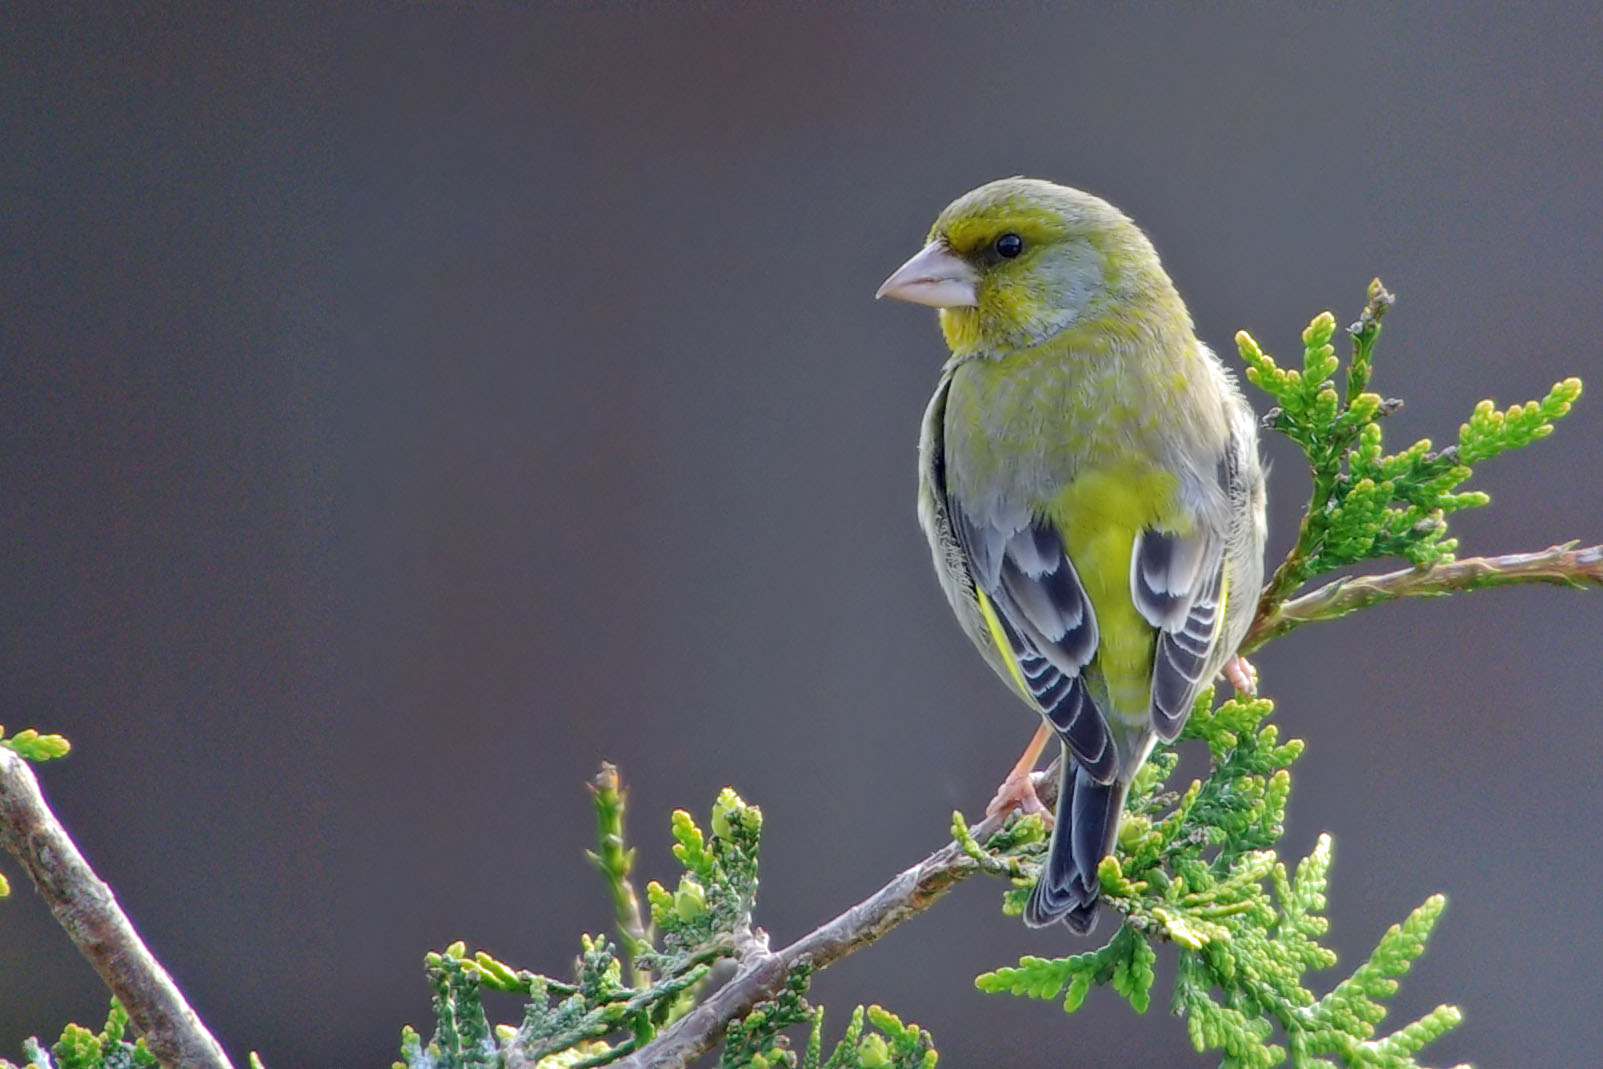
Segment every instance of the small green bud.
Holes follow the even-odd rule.
[[[666,923],[674,911],[673,897],[661,883],[653,880],[649,882],[646,888],[646,895],[649,907],[652,923],[660,926]]]
[[[1306,348],[1312,348],[1325,345],[1333,335],[1336,327],[1336,322],[1332,312],[1324,311],[1314,318],[1302,334],[1302,340]]]
[[[745,832],[760,832],[762,819],[760,808],[747,804],[733,788],[726,787],[720,793],[713,807],[711,824],[714,835],[725,841],[730,841],[736,829]]]
[[[675,912],[681,922],[690,923],[698,919],[706,914],[706,897],[704,889],[698,882],[686,876],[681,881],[674,897],[674,906]]]
[[[892,1064],[889,1047],[884,1038],[876,1033],[863,1038],[858,1047],[858,1060],[862,1069],[885,1069]]]
[[[726,842],[732,839],[731,815],[737,815],[737,807],[740,803],[739,797],[730,788],[725,788],[716,799],[712,810],[711,827],[715,837]]]
[[[1236,332],[1235,340],[1239,353],[1252,370],[1257,370],[1260,364],[1264,372],[1272,375],[1276,368],[1273,361],[1262,349],[1251,335],[1244,330]]]

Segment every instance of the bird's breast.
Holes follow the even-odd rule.
[[[1159,462],[1173,428],[1168,422],[1188,387],[1184,377],[1171,363],[1168,370],[1129,358],[1117,345],[1065,347],[1060,337],[1050,344],[1028,349],[1001,359],[971,359],[954,370],[945,415],[945,436],[949,485],[964,501],[1012,506],[1042,503],[1082,471],[1115,469],[1143,459]]]

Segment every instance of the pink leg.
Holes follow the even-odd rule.
[[[1041,814],[1050,824],[1052,816],[1036,795],[1032,781],[1032,774],[1042,751],[1052,736],[1051,728],[1043,720],[1026,749],[997,790],[986,809],[987,817],[997,816],[1017,807],[1021,812]]]
[[[1238,654],[1233,656],[1223,664],[1221,673],[1240,696],[1254,696],[1257,690],[1257,671],[1245,658]]]

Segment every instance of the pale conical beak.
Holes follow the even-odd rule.
[[[970,265],[951,251],[942,240],[931,242],[888,277],[875,293],[876,299],[887,297],[939,308],[977,306],[978,275]]]

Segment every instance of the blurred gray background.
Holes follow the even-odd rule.
[[[943,352],[929,312],[870,300],[947,201],[986,179],[1024,172],[1103,193],[1149,230],[1207,338],[1237,366],[1230,337],[1243,326],[1288,360],[1309,317],[1328,307],[1348,323],[1375,273],[1400,295],[1380,348],[1378,389],[1408,399],[1388,441],[1447,440],[1481,397],[1524,401],[1570,373],[1601,389],[1603,17],[1595,5],[1385,5],[1291,10],[1009,6],[972,10],[396,10],[7,8],[0,18],[0,501],[0,722],[66,733],[75,753],[41,774],[60,815],[233,1054],[259,1049],[271,1067],[388,1065],[402,1023],[429,1023],[421,955],[459,937],[522,966],[564,972],[581,933],[609,927],[607,900],[582,855],[592,830],[584,782],[604,757],[627,776],[642,876],[670,876],[666,817],[733,784],[768,815],[761,924],[788,941],[942,842],[951,809],[978,810],[1033,727],[950,622],[913,517],[915,430]],[[1394,1023],[1455,1000],[1468,1020],[1428,1061],[1584,1065],[1599,1049],[1600,596],[1523,587],[1389,607],[1292,635],[1257,658],[1284,732],[1306,739],[1285,849],[1298,857],[1327,829],[1338,843],[1329,910],[1345,974],[1384,929],[1437,890],[1451,902],[1432,949],[1403,988]],[[1103,990],[1078,1014],[974,991],[977,971],[1086,944],[1000,916],[997,883],[976,881],[816,983],[837,1030],[853,1002],[873,1000],[933,1029],[947,1065],[1204,1065],[1160,999],[1143,1019]],[[1494,507],[1456,521],[1467,554],[1602,538],[1603,397],[1588,396],[1553,439],[1483,469]],[[0,1050],[103,1013],[105,994],[7,858],[15,895],[0,906]],[[1287,548],[1307,487],[1294,454],[1272,441],[1272,556]]]

